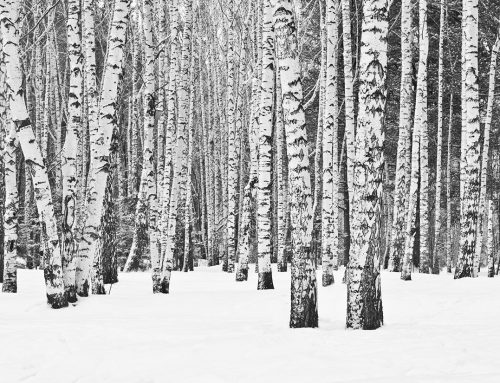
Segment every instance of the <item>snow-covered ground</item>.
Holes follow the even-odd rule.
[[[20,270],[18,294],[0,294],[0,382],[94,383],[109,382],[204,382],[259,382],[314,383],[331,382],[500,382],[500,278],[489,279],[485,277],[455,281],[450,276],[414,275],[411,282],[400,281],[397,274],[383,273],[382,283],[385,326],[377,331],[345,331],[346,287],[340,283],[319,290],[320,329],[289,329],[289,274],[273,273],[275,290],[256,291],[256,274],[251,273],[248,283],[235,283],[234,276],[215,269],[198,268],[192,273],[173,273],[171,295],[152,295],[149,273],[120,274],[120,283],[113,286],[110,295],[82,299],[77,306],[53,311],[45,303],[42,272]],[[336,283],[342,279],[340,271],[336,276]]]

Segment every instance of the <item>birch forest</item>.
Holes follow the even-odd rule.
[[[285,306],[270,307],[269,316],[280,311],[281,328],[331,328],[338,321],[340,328],[371,330],[392,322],[400,301],[434,283],[456,291],[480,289],[486,295],[498,288],[500,255],[500,71],[497,58],[500,48],[500,1],[489,0],[0,0],[0,279],[3,296],[20,291],[1,303],[6,312],[22,298],[23,280],[32,280],[40,294],[43,278],[46,307],[39,293],[33,304],[42,304],[44,312],[85,310],[94,300],[104,307],[130,280],[148,290],[142,297],[153,306],[170,306],[186,293],[213,289],[209,278],[220,278],[228,294],[217,298],[217,291],[205,296],[226,301],[228,312],[234,311],[231,301],[245,301],[244,292],[260,302],[280,294]],[[390,311],[383,311],[386,278]],[[331,307],[341,307],[331,319],[324,319]]]

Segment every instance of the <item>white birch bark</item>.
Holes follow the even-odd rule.
[[[173,74],[177,73],[177,89],[178,111],[174,164],[172,184],[168,209],[168,216],[165,217],[166,221],[162,229],[161,248],[161,269],[160,292],[165,293],[169,293],[171,273],[174,261],[174,253],[176,244],[175,237],[179,205],[185,200],[186,178],[183,167],[186,167],[186,160],[185,151],[189,109],[188,80],[190,62],[191,46],[192,10],[192,0],[185,0],[184,4],[184,17],[185,21],[183,38],[181,71],[177,71],[175,67],[170,70],[174,69]],[[171,62],[173,61],[174,51],[177,52],[177,48],[172,48],[171,55]],[[169,102],[171,97],[176,97],[169,94]],[[170,108],[168,111],[170,120]],[[167,126],[167,134],[170,129]],[[167,170],[164,171],[166,176]]]
[[[446,0],[441,0],[440,5],[440,23],[438,61],[438,122],[436,164],[436,178],[435,211],[434,244],[432,259],[430,263],[432,268],[432,273],[439,273],[439,252],[441,224],[441,204],[442,182],[442,156],[443,134],[443,101],[444,85],[443,81],[444,63],[444,41],[445,25],[446,21],[445,17],[446,11]]]
[[[234,267],[236,247],[237,188],[238,182],[238,154],[236,136],[237,135],[235,121],[235,97],[234,93],[235,83],[235,75],[236,69],[234,49],[235,41],[234,33],[235,25],[234,16],[229,19],[230,24],[228,29],[227,52],[227,58],[228,74],[226,88],[226,107],[227,121],[228,143],[228,154],[227,195],[228,204],[227,227],[227,272],[234,273]],[[232,14],[235,10],[233,0],[228,0],[227,7]]]
[[[118,87],[122,72],[126,29],[129,17],[130,0],[116,0],[111,23],[108,44],[107,58],[104,70],[98,112],[97,131],[94,125],[90,127],[90,131],[96,133],[95,140],[91,139],[92,148],[85,207],[86,216],[85,225],[78,252],[80,259],[80,270],[77,270],[77,293],[83,297],[89,294],[91,267],[97,248],[98,240],[100,236],[100,227],[104,210],[104,199],[110,168],[109,158],[110,154],[112,137],[117,124],[116,107],[118,92]]]
[[[390,251],[388,269],[394,272],[401,271],[401,263],[404,257],[405,245],[405,235],[407,223],[407,213],[409,200],[408,195],[410,188],[410,181],[409,176],[411,164],[411,129],[413,97],[412,71],[411,32],[412,25],[411,6],[411,0],[402,0],[401,11],[401,52],[402,58],[399,123],[399,133],[397,149],[397,159],[395,181],[395,194],[392,233],[391,237],[392,241]]]
[[[353,189],[353,182],[354,176],[353,169],[354,149],[355,127],[355,114],[354,77],[352,59],[352,46],[351,25],[350,0],[341,0],[342,16],[343,44],[344,71],[345,103],[345,132],[347,155],[347,176],[348,192],[351,196]]]
[[[427,66],[429,43],[427,20],[427,0],[419,0],[419,60],[417,84],[417,95],[415,117],[415,123],[420,125],[420,177],[419,200],[420,234],[419,238],[420,242],[420,260],[419,267],[421,273],[429,273],[429,187],[429,158],[428,154],[429,148],[428,128],[427,99]]]
[[[487,190],[487,176],[489,157],[490,134],[493,112],[493,106],[495,103],[495,94],[497,58],[500,47],[500,28],[493,48],[492,46],[489,72],[488,93],[488,98],[486,110],[486,117],[483,134],[483,144],[481,160],[480,181],[479,215],[477,225],[477,236],[475,254],[475,264],[474,264],[476,275],[479,271],[479,263],[482,251],[484,219],[484,217],[487,212],[487,202],[486,198]]]
[[[282,93],[283,117],[286,134],[288,163],[289,191],[291,212],[292,248],[293,249],[291,271],[291,302],[290,327],[294,328],[303,327],[318,327],[316,270],[310,248],[313,222],[311,177],[310,170],[308,144],[305,126],[305,115],[303,107],[303,96],[298,51],[297,32],[295,28],[293,9],[291,1],[272,0],[277,62],[280,76]]]
[[[20,0],[7,0],[0,2],[0,10],[1,32],[3,39],[4,56],[6,72],[6,82],[9,89],[9,101],[12,121],[16,128],[17,136],[33,181],[37,208],[40,221],[43,227],[43,234],[46,239],[45,254],[45,264],[44,273],[48,303],[54,308],[59,308],[67,306],[67,302],[64,292],[64,286],[61,261],[61,248],[57,228],[57,222],[55,217],[48,175],[40,149],[36,142],[34,133],[30,121],[24,98],[23,78],[21,68],[19,46],[20,30]]]
[[[464,115],[465,119],[462,134],[462,146],[460,174],[460,224],[461,228],[460,247],[460,252],[454,278],[471,277],[477,276],[474,267],[477,236],[477,225],[479,210],[480,176],[480,134],[479,111],[478,66],[478,0],[463,0],[463,19],[464,69],[465,80],[463,84],[465,92],[462,96],[462,107],[465,111]]]
[[[385,85],[387,66],[388,6],[387,0],[366,0],[363,5],[362,33],[361,38],[359,90],[359,107],[356,134],[354,168],[354,191],[352,200],[357,202],[352,206],[351,241],[350,257],[347,272],[347,327],[355,329],[375,329],[381,326],[383,322],[380,276],[380,225],[384,170],[383,146],[384,142],[383,124],[386,98],[386,90]]]
[[[78,146],[82,131],[83,82],[82,65],[83,60],[81,38],[81,2],[77,0],[69,0],[68,7],[67,34],[70,78],[67,111],[68,109],[68,124],[62,154],[63,196],[62,207],[62,229],[63,245],[62,249],[65,292],[69,302],[76,302],[77,298],[75,282],[76,225],[77,191],[78,184],[81,179],[78,175],[77,166]]]
[[[258,258],[258,289],[274,289],[271,266],[272,240],[271,223],[271,206],[272,146],[272,128],[274,84],[274,38],[272,33],[273,13],[273,5],[272,0],[264,0],[262,41],[263,45],[262,64],[262,73],[260,107],[258,143],[257,224]]]
[[[323,124],[323,161],[322,184],[323,188],[322,209],[322,282],[323,286],[331,285],[334,281],[333,273],[338,249],[338,208],[337,204],[338,198],[338,121],[337,67],[338,22],[338,2],[334,0],[326,0],[326,32],[327,38],[326,83],[325,102]]]

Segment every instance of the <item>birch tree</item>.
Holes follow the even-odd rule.
[[[318,327],[317,292],[317,286],[315,266],[310,249],[312,234],[312,194],[307,135],[305,127],[305,115],[303,107],[303,98],[297,38],[292,1],[273,0],[273,21],[276,44],[276,56],[281,83],[283,115],[286,137],[288,163],[289,191],[291,215],[291,237],[293,251],[291,269],[291,301],[290,328]]]
[[[122,72],[125,37],[129,16],[130,4],[131,0],[116,0],[111,23],[108,41],[107,59],[104,70],[98,109],[97,128],[91,126],[90,131],[97,135],[90,142],[94,144],[91,155],[85,205],[86,217],[84,230],[78,251],[80,266],[77,270],[77,293],[81,296],[87,296],[89,292],[91,268],[98,244],[96,240],[100,238],[100,226],[104,209],[104,202],[106,187],[110,169],[109,158],[110,154],[112,137],[117,125],[116,107],[118,91],[118,86]]]
[[[4,55],[7,88],[12,121],[16,129],[16,133],[28,167],[34,187],[36,203],[40,220],[43,224],[44,238],[46,238],[45,249],[45,264],[44,271],[47,299],[52,308],[61,308],[68,305],[64,290],[64,285],[62,271],[61,248],[58,233],[47,170],[39,147],[36,142],[35,135],[33,131],[24,98],[25,92],[23,85],[19,48],[20,26],[21,21],[19,12],[21,4],[19,0],[7,0],[0,2],[0,21]]]
[[[77,190],[79,178],[77,168],[78,145],[82,130],[81,121],[83,98],[83,60],[81,44],[81,2],[77,0],[70,0],[68,4],[68,13],[67,34],[70,75],[68,101],[68,124],[62,154],[63,198],[62,208],[63,218],[62,222],[63,252],[63,267],[65,289],[69,303],[77,300],[75,281],[75,267],[76,237],[75,228],[76,224]]]
[[[410,170],[411,164],[410,159],[411,131],[413,95],[412,73],[411,30],[412,26],[411,5],[411,0],[402,0],[401,11],[401,77],[400,100],[399,123],[399,132],[397,148],[397,159],[395,181],[395,190],[394,207],[390,254],[388,267],[389,271],[397,272],[401,270],[401,262],[404,256],[405,246],[405,235],[407,223],[408,199],[408,193],[410,189]],[[413,150],[418,149],[414,145]]]
[[[328,0],[326,4],[326,27],[327,43],[325,104],[323,122],[323,165],[322,182],[323,186],[322,201],[322,282],[323,286],[328,286],[334,282],[333,272],[335,264],[338,244],[338,208],[337,204],[338,196],[338,127],[337,118],[338,114],[337,75],[338,17],[337,13],[338,7],[338,1]]]
[[[480,187],[480,140],[478,74],[478,0],[463,0],[463,44],[464,51],[463,68],[465,79],[463,85],[465,92],[462,96],[462,107],[464,111],[462,137],[460,176],[460,224],[461,228],[460,245],[460,252],[457,266],[455,270],[455,278],[470,277],[475,277],[474,262],[476,248],[477,234],[477,228]]]
[[[380,277],[380,222],[384,163],[383,148],[384,140],[383,125],[386,97],[385,85],[387,66],[388,4],[386,0],[368,0],[363,3],[363,11],[360,59],[359,64],[360,71],[359,82],[359,107],[357,123],[355,147],[353,200],[358,202],[352,207],[351,250],[347,273],[347,327],[355,329],[375,329],[383,325],[383,318]]]
[[[486,117],[483,134],[483,142],[481,159],[480,180],[480,187],[479,212],[477,226],[477,236],[475,254],[475,269],[477,274],[479,271],[479,262],[482,251],[482,243],[484,222],[485,214],[488,213],[486,196],[487,190],[487,175],[489,159],[490,133],[493,111],[493,106],[495,102],[495,91],[497,58],[500,47],[500,27],[496,40],[492,48],[491,53],[488,88],[488,98],[486,110]],[[488,215],[488,224],[490,219],[491,215]]]
[[[273,283],[271,265],[272,242],[271,223],[271,206],[272,144],[272,127],[274,82],[274,38],[272,33],[273,21],[273,5],[272,0],[264,0],[262,41],[263,45],[262,64],[261,96],[260,103],[258,150],[258,177],[257,200],[257,230],[258,252],[258,289],[274,289]]]

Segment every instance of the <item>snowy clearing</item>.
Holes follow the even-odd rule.
[[[218,268],[198,268],[192,273],[173,273],[171,295],[152,294],[150,275],[146,273],[120,274],[120,282],[112,287],[111,295],[81,299],[77,306],[55,311],[45,304],[42,271],[19,270],[19,294],[0,294],[0,382],[98,383],[103,382],[440,382],[499,382],[500,333],[496,330],[500,322],[500,278],[466,278],[454,281],[450,275],[439,276],[414,274],[411,282],[400,281],[397,274],[383,273],[382,280],[385,326],[375,331],[345,331],[346,287],[340,283],[342,272],[336,272],[336,284],[319,290],[320,329],[289,329],[289,274],[273,272],[275,290],[256,291],[256,274],[250,273],[248,283],[235,283],[233,274],[222,273]],[[359,357],[363,366],[359,369]]]

